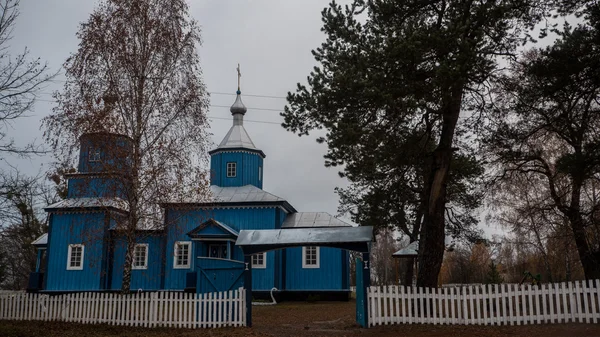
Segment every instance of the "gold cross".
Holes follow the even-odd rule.
[[[241,74],[239,62],[237,67],[238,81],[238,91],[240,91],[240,82]]]

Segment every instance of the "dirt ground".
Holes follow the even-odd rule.
[[[102,325],[87,325],[64,323],[0,321],[0,337],[9,337],[47,336],[51,337],[88,336],[172,336],[271,336],[275,337],[294,336],[326,336],[330,337],[355,336],[409,336],[414,337],[463,336],[467,337],[492,336],[529,336],[558,337],[600,336],[600,324],[567,324],[512,326],[456,326],[422,325],[394,325],[363,329],[355,325],[355,302],[336,302],[302,303],[289,302],[271,306],[253,307],[253,328],[198,329],[198,330],[160,328],[156,329],[140,328],[131,328]]]

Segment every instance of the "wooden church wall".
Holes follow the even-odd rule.
[[[165,257],[163,243],[164,239],[161,232],[154,235],[141,232],[138,243],[148,245],[148,261],[146,269],[132,269],[132,275],[130,289],[135,292],[140,289],[145,291],[152,290],[157,290],[161,289],[161,282],[164,274],[163,267]],[[111,278],[110,289],[117,290],[121,288],[123,276],[123,268],[125,259],[126,245],[126,241],[121,237],[117,237],[113,239],[113,263],[111,273]]]
[[[320,247],[320,268],[302,268],[302,247],[286,248],[285,290],[343,290],[342,286],[343,259],[346,254],[341,249],[325,247]]]
[[[263,159],[257,154],[245,152],[227,152],[215,154],[211,158],[211,184],[226,187],[236,186],[253,185],[262,189],[263,184],[262,183],[263,178],[259,176],[259,172],[262,176],[264,169],[259,169],[259,167],[263,167]],[[236,162],[237,172],[236,177],[227,177],[227,162]]]
[[[103,254],[105,243],[104,239],[106,224],[104,212],[95,212],[91,213],[60,213],[52,214],[51,226],[49,230],[49,236],[46,279],[45,283],[47,291],[82,290],[97,290],[102,289],[103,261]],[[70,244],[84,244],[83,266],[82,270],[67,270],[68,248]]]
[[[176,290],[181,290],[185,288],[186,273],[195,271],[196,256],[193,256],[190,268],[186,269],[173,269],[173,256],[175,241],[192,241],[186,234],[211,218],[220,221],[238,231],[244,229],[272,229],[276,228],[277,207],[257,207],[255,208],[224,208],[179,210],[169,209],[167,213],[167,220],[168,226],[166,244],[165,289]],[[268,255],[267,268],[253,273],[256,278],[257,286],[270,290],[274,283],[274,253]],[[243,255],[241,249],[237,247],[233,247],[232,259],[243,261]],[[264,279],[264,283],[257,280]]]

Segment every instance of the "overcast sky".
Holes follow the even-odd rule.
[[[245,119],[245,126],[255,145],[265,152],[264,190],[286,199],[299,211],[322,211],[337,214],[338,198],[334,191],[335,186],[346,186],[348,182],[338,177],[337,170],[325,168],[323,158],[327,146],[315,143],[315,136],[301,137],[285,131],[279,124],[283,121],[278,112],[284,108],[286,92],[295,90],[296,83],[306,81],[306,77],[316,64],[310,51],[318,47],[325,37],[321,31],[321,11],[329,2],[320,0],[286,1],[264,0],[243,1],[225,0],[189,0],[192,17],[199,22],[202,30],[203,45],[199,49],[204,80],[211,95],[211,107],[209,112],[213,142],[218,144],[231,126],[231,115],[228,108],[233,102],[237,83],[236,65],[241,63],[243,100],[248,109]],[[32,56],[38,56],[49,63],[52,70],[58,70],[68,56],[76,51],[78,42],[75,35],[81,22],[86,20],[97,2],[90,0],[22,0],[11,46],[14,55],[28,46]],[[56,81],[45,88],[31,116],[14,124],[11,134],[19,144],[25,144],[33,139],[41,140],[40,119],[50,113],[53,106],[51,92],[60,89],[64,78],[61,74]],[[32,175],[45,171],[53,158],[49,156],[25,161],[9,158],[10,162],[23,172]],[[248,95],[272,96],[276,98],[256,97]],[[485,229],[489,233],[498,229]]]

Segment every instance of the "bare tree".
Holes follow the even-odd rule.
[[[124,267],[122,291],[129,292],[133,251],[140,229],[159,228],[164,226],[158,204],[163,201],[176,201],[188,198],[199,200],[209,192],[206,173],[202,168],[208,143],[207,122],[208,95],[202,81],[197,48],[201,42],[198,24],[189,17],[188,7],[185,0],[103,0],[81,27],[77,35],[80,40],[79,50],[64,63],[67,80],[62,91],[55,94],[58,105],[44,121],[47,137],[60,161],[72,163],[81,134],[118,134],[127,138],[127,170],[114,178],[121,180],[124,198],[129,210],[126,218],[120,219],[117,228],[125,238],[127,247]]]
[[[43,152],[41,148],[33,143],[20,147],[8,135],[8,129],[14,120],[24,116],[26,112],[31,111],[40,90],[57,74],[50,72],[47,63],[43,63],[39,58],[31,59],[27,48],[20,54],[14,56],[9,53],[9,45],[13,35],[14,26],[19,14],[19,0],[0,0],[0,7],[0,159],[6,154],[25,156],[33,154],[39,154]]]

